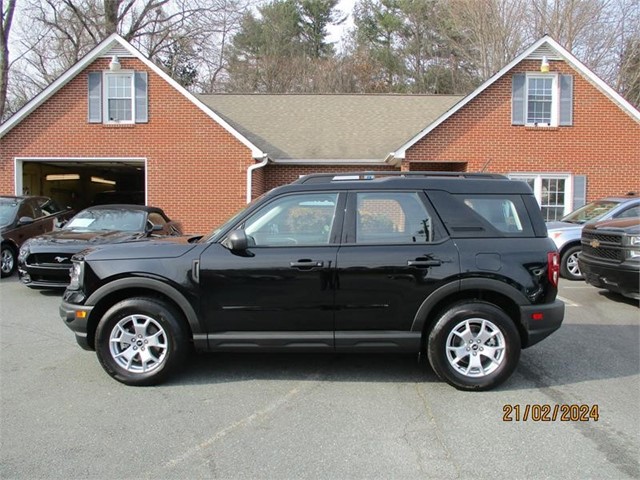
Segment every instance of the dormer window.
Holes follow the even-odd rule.
[[[90,72],[88,76],[88,123],[121,124],[148,123],[147,77],[147,73],[127,70],[116,71]]]

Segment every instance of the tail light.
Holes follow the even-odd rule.
[[[548,252],[548,279],[552,286],[557,287],[559,278],[560,268],[560,260],[559,253],[555,252]]]

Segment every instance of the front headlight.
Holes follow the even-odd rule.
[[[72,266],[70,270],[70,282],[68,288],[72,290],[80,290],[83,285],[84,265],[84,261],[74,261]]]
[[[21,263],[25,263],[26,259],[28,256],[30,252],[29,244],[30,243],[26,242],[21,246],[19,253],[18,260]]]
[[[630,236],[629,238],[629,242],[630,246],[635,247],[640,247],[640,236]]]

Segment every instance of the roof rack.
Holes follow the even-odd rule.
[[[348,181],[369,181],[379,179],[382,177],[418,177],[435,178],[439,177],[452,178],[500,179],[508,179],[505,175],[485,173],[454,172],[431,171],[411,172],[389,171],[361,171],[359,172],[321,173],[306,175],[293,182],[294,184],[343,182]]]

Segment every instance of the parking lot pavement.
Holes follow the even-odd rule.
[[[14,279],[0,281],[0,479],[237,478],[320,479],[351,478],[639,478],[640,376],[640,317],[637,303],[612,296],[581,283],[563,282],[560,293],[567,303],[565,325],[547,340],[523,352],[518,370],[508,382],[492,392],[462,393],[437,380],[429,366],[411,356],[218,354],[193,357],[184,372],[163,386],[142,388],[125,387],[104,374],[93,353],[82,351],[57,315],[60,294],[28,290]],[[567,411],[568,418],[542,421],[545,405]],[[572,420],[572,405],[586,405],[599,416],[580,419],[577,406]]]

